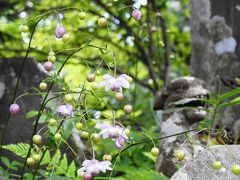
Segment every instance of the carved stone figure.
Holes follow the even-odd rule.
[[[209,98],[209,91],[205,87],[204,81],[197,78],[191,77],[181,77],[171,82],[160,92],[156,94],[154,102],[154,109],[158,110],[158,114],[160,119],[161,129],[161,137],[183,132],[192,129],[194,129],[198,126],[198,122],[204,119],[207,114],[205,110],[206,106],[200,99]],[[193,152],[193,148],[189,142],[183,143],[186,139],[186,135],[181,135],[165,139],[160,142],[160,154],[158,158],[156,166],[157,170],[170,177],[172,176],[177,169],[175,168],[176,161],[174,158],[174,152],[176,149],[180,149],[184,151],[186,155],[184,162],[192,158]],[[194,146],[195,151],[204,149],[200,146]],[[188,134],[190,136],[192,135],[197,132],[193,132]],[[197,141],[197,138],[194,139]]]

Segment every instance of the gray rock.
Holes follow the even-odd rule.
[[[161,128],[161,136],[167,136],[172,135],[177,133],[181,133],[198,127],[198,123],[205,118],[207,114],[204,109],[206,109],[205,104],[198,99],[209,97],[209,91],[205,87],[204,81],[200,79],[193,77],[181,77],[171,82],[160,92],[155,96],[154,103],[154,109],[158,110],[158,116]],[[188,142],[184,143],[184,146],[181,146],[186,139],[186,134],[181,134],[183,135],[175,136],[162,140],[160,146],[160,154],[157,160],[156,169],[169,177],[171,177],[177,170],[175,165],[176,161],[174,157],[174,150],[180,149],[184,151],[186,155],[185,161],[191,159],[193,154],[191,146]],[[194,140],[198,142],[198,135],[193,136]],[[203,149],[202,147],[197,145],[196,149]],[[189,135],[192,136],[195,132],[190,132]]]
[[[238,145],[226,145],[228,146],[220,145],[216,145],[218,146],[213,146],[209,148],[207,148],[202,151],[193,159],[189,161],[181,168],[171,177],[171,180],[226,180],[239,180],[240,176],[236,176],[231,172],[231,168],[233,164],[240,163],[240,146]],[[222,167],[220,170],[216,170],[212,168],[212,163],[215,161],[220,161],[222,165]]]
[[[232,90],[232,84],[236,84],[236,78],[240,75],[239,71],[240,65],[240,50],[239,46],[240,42],[240,33],[239,35],[240,19],[239,17],[240,11],[235,7],[240,4],[238,0],[227,1],[225,0],[191,0],[190,6],[191,14],[190,25],[191,23],[191,35],[192,53],[190,65],[191,74],[195,77],[206,80],[207,89],[214,93],[222,92],[223,93]],[[239,106],[236,106],[225,109],[222,113],[221,119],[217,121],[219,126],[225,125],[229,131],[233,133],[233,129],[240,128],[235,122],[240,119]]]

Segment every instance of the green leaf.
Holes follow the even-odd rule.
[[[51,162],[51,158],[49,150],[47,150],[42,160],[41,165],[45,164],[49,164],[47,163]]]
[[[21,157],[24,157],[22,158],[26,157],[30,146],[28,145],[30,144],[24,143],[19,143],[17,144],[11,144],[2,146],[2,148],[10,151]]]
[[[26,113],[26,119],[30,119],[34,117],[38,114],[38,111],[30,111]]]
[[[76,167],[75,163],[73,160],[72,162],[69,166],[68,170],[66,174],[67,177],[75,177]]]
[[[238,94],[240,94],[240,88],[237,88],[229,92],[222,94],[219,99],[222,101],[223,100],[234,96]]]
[[[55,154],[51,160],[51,162],[50,163],[54,165],[58,165],[60,161],[61,155],[61,154],[60,150],[57,150]]]
[[[5,166],[9,168],[11,165],[11,164],[7,157],[1,157],[1,161]]]

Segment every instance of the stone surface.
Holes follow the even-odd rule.
[[[205,80],[208,89],[213,93],[222,92],[226,92],[232,90],[232,87],[224,85],[223,80],[229,82],[229,84],[236,83],[235,79],[240,75],[239,69],[240,65],[239,57],[240,59],[240,36],[239,32],[240,24],[240,10],[237,8],[240,4],[239,0],[191,0],[190,6],[191,16],[190,22],[191,24],[191,35],[192,53],[190,65],[191,74],[194,76]],[[233,133],[233,129],[240,128],[235,122],[240,118],[239,106],[235,106],[226,109],[222,112],[223,114],[222,118],[218,121],[219,126],[225,125],[229,131]]]
[[[29,111],[38,110],[40,106],[41,100],[41,96],[24,96],[17,101],[21,108],[21,112],[16,115],[11,115],[10,120],[7,127],[7,131],[4,140],[4,144],[16,143],[23,142],[29,142],[31,138],[33,120],[26,120],[26,113]],[[6,122],[7,116],[9,109],[10,104],[12,100],[14,90],[16,85],[17,77],[19,73],[20,68],[23,58],[16,58],[14,59],[0,59],[0,102],[1,106],[0,111],[0,136],[2,135],[3,127]],[[41,80],[47,75],[43,71],[39,69],[39,64],[30,58],[26,61],[20,81],[19,87],[17,93],[17,97],[25,92],[33,92],[32,88],[37,88]],[[20,159],[13,154],[3,150],[0,155],[3,156],[7,156],[13,158]]]
[[[231,173],[231,167],[234,163],[235,165],[235,159],[238,164],[240,163],[240,146],[238,145],[231,145],[227,146],[221,145],[217,145],[219,146],[213,146],[202,151],[193,159],[189,161],[181,168],[171,177],[171,180],[215,180],[213,179],[220,180],[239,180],[240,176],[237,176]],[[214,170],[211,165],[214,160],[221,162],[222,166],[223,167],[219,170]]]
[[[154,100],[154,109],[158,111],[158,117],[160,122],[161,132],[162,137],[184,132],[189,130],[194,129],[198,126],[198,122],[205,118],[207,114],[203,109],[205,104],[202,104],[199,98],[208,98],[209,92],[205,87],[204,81],[197,78],[191,77],[181,77],[171,82],[160,92],[156,96]],[[175,136],[165,139],[160,142],[160,154],[157,160],[156,167],[157,170],[170,177],[175,173],[177,169],[175,165],[177,161],[174,157],[174,152],[176,149],[180,149],[184,151],[186,155],[184,162],[192,158],[193,153],[191,146],[187,141],[182,147],[182,145],[186,139],[186,135],[184,133],[183,135]],[[195,145],[197,150],[202,150],[201,146]],[[198,142],[198,136],[194,136],[195,141]],[[197,132],[192,132],[188,135],[192,135]]]

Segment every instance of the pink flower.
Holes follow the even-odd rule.
[[[129,81],[127,80],[131,78],[130,77],[124,74],[120,75],[116,78],[115,78],[112,76],[108,74],[105,74],[103,77],[103,81],[98,84],[98,88],[99,87],[105,86],[105,90],[108,91],[111,89],[113,91],[118,92],[122,92],[122,88],[124,88],[129,89],[130,85]]]
[[[58,38],[62,38],[63,36],[66,32],[65,28],[61,25],[59,24],[58,24],[55,30],[55,37]]]
[[[77,171],[80,172],[84,172],[84,174],[88,174],[88,175],[90,174],[92,176],[96,176],[101,172],[105,173],[108,170],[112,170],[111,166],[110,168],[111,162],[109,161],[103,161],[99,162],[98,160],[94,159],[92,160],[85,160],[82,165],[82,167]]]
[[[126,140],[123,136],[119,136],[119,137],[120,138],[116,139],[115,144],[118,149],[122,149],[126,142]]]
[[[102,138],[106,139],[104,138],[110,138],[114,140],[120,137],[121,136],[126,139],[128,139],[128,138],[124,131],[124,128],[121,127],[117,125],[115,126],[108,125],[104,124],[105,125],[99,125],[99,127],[101,130],[99,134],[99,135],[103,137]]]
[[[53,67],[53,64],[49,61],[48,61],[44,63],[44,69],[47,71],[51,71]]]
[[[18,104],[15,103],[15,104],[10,105],[9,110],[11,113],[12,114],[18,114],[16,113],[20,112],[20,108]]]
[[[72,117],[74,110],[72,105],[66,104],[68,105],[62,105],[57,108],[57,112],[58,112],[63,115],[71,115]]]
[[[142,14],[140,10],[139,9],[135,9],[132,11],[132,15],[134,18],[135,19],[138,21],[141,19]]]

